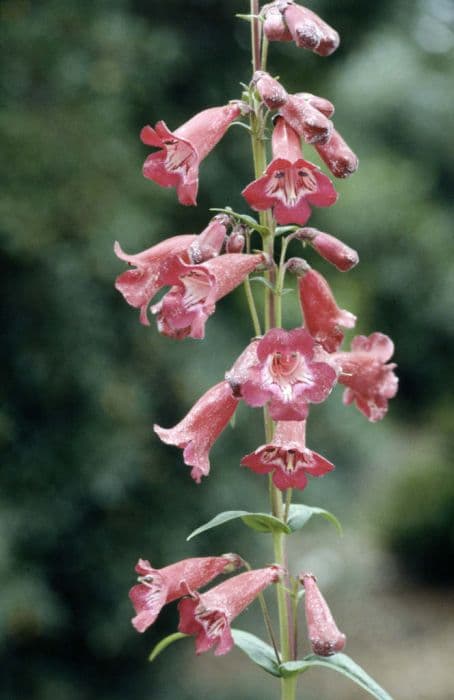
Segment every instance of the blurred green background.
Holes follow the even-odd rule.
[[[212,451],[212,475],[199,486],[193,483],[177,449],[162,445],[150,428],[153,422],[172,427],[208,387],[220,380],[251,334],[241,289],[222,302],[208,324],[206,341],[176,343],[139,324],[137,315],[113,288],[114,277],[125,268],[111,251],[115,239],[129,252],[137,252],[173,234],[202,231],[210,216],[209,207],[228,205],[247,212],[239,191],[252,179],[246,131],[233,128],[202,166],[198,208],[179,207],[173,190],[164,190],[141,177],[141,164],[148,151],[137,138],[142,126],[162,118],[173,128],[201,109],[240,96],[239,83],[249,81],[249,26],[233,14],[249,10],[241,0],[74,0],[1,1],[1,146],[0,230],[2,265],[0,564],[0,699],[5,700],[229,699],[276,698],[277,683],[248,664],[238,650],[221,659],[194,656],[191,641],[179,642],[150,667],[146,655],[157,640],[176,628],[176,609],[171,605],[143,637],[133,632],[127,591],[134,581],[133,566],[140,555],[159,567],[188,556],[238,551],[256,566],[272,559],[269,539],[232,523],[186,544],[187,533],[222,509],[265,509],[266,481],[239,466],[241,457],[262,442],[260,413],[241,407],[234,432],[229,428]],[[331,283],[340,305],[358,314],[357,333],[379,330],[394,338],[401,386],[384,422],[373,426],[353,408],[342,408],[340,391],[310,413],[309,444],[337,464],[335,473],[312,483],[299,499],[335,511],[346,527],[341,540],[326,522],[313,523],[291,540],[295,569],[313,569],[349,642],[347,651],[400,700],[452,700],[451,650],[454,639],[454,541],[453,402],[454,278],[452,228],[454,173],[453,100],[454,6],[450,0],[359,2],[352,0],[320,0],[310,5],[341,32],[342,47],[327,60],[288,45],[271,45],[269,70],[293,90],[325,95],[337,105],[335,124],[361,158],[360,173],[338,184],[340,202],[330,210],[315,210],[310,224],[340,237],[359,251],[362,264],[346,276],[311,258]],[[300,698],[359,700],[365,693],[330,672],[312,671],[301,680]],[[237,626],[265,634],[252,608]],[[287,327],[300,323],[295,296],[287,296]]]

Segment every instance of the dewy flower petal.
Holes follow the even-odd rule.
[[[198,187],[198,172],[200,163],[218,143],[225,133],[230,124],[240,115],[241,108],[237,102],[228,105],[210,108],[197,114],[173,132],[169,130],[166,124],[162,121],[158,122],[154,129],[150,126],[145,126],[141,132],[141,140],[146,144],[160,149],[159,151],[148,156],[143,167],[143,173],[145,177],[164,187],[176,187],[179,201],[183,205],[195,205]]]
[[[189,265],[181,261],[177,261],[173,268],[172,288],[161,300],[151,308],[152,313],[157,315],[158,330],[165,335],[178,339],[189,336],[196,339],[203,339],[205,334],[205,324],[209,316],[214,313],[216,302],[241,284],[249,274],[264,262],[264,256],[260,254],[240,254],[228,253],[199,265]]]
[[[334,52],[338,47],[340,42],[339,34],[329,25],[325,22],[317,15],[310,10],[293,2],[288,2],[286,7],[283,10],[284,19],[293,39],[298,47],[308,49],[321,56],[328,56]]]
[[[115,286],[129,304],[134,307],[140,309],[140,320],[142,324],[149,325],[147,313],[149,304],[158,291],[164,286],[171,285],[175,276],[175,268],[179,268],[179,260],[186,262],[200,263],[218,254],[222,246],[226,234],[227,224],[223,218],[218,216],[213,218],[204,231],[198,235],[182,235],[172,237],[138,254],[128,255],[121,248],[120,244],[116,242],[114,247],[115,255],[136,269],[128,270],[117,277]]]
[[[277,423],[275,433],[271,442],[258,448],[252,453],[243,458],[241,464],[248,467],[257,473],[273,473],[272,479],[275,486],[282,490],[289,488],[305,489],[307,483],[307,476],[321,477],[334,469],[334,465],[320,455],[307,448],[305,442],[305,433],[306,421],[284,421]]]
[[[282,8],[286,3],[283,3],[282,0],[277,0],[262,7],[261,16],[263,19],[263,30],[268,41],[292,41],[292,37],[283,17]]]
[[[264,71],[256,71],[253,76],[253,81],[262,100],[270,110],[277,109],[283,105],[284,105],[288,98],[288,94],[281,84]]]
[[[134,570],[139,574],[138,579],[139,583],[130,589],[129,595],[137,615],[132,620],[132,624],[138,632],[144,632],[156,619],[164,605],[185,595],[188,588],[195,590],[207,584],[220,574],[230,572],[242,566],[243,562],[237,554],[226,554],[218,557],[207,557],[186,559],[158,570],[152,567],[149,561],[140,558]]]
[[[356,317],[351,313],[338,307],[330,288],[327,282],[321,274],[314,270],[311,270],[298,279],[299,297],[304,318],[305,326],[314,339],[318,343],[329,353],[335,352],[339,348],[344,336],[341,327],[352,328],[356,322]]]
[[[358,264],[359,260],[358,253],[340,240],[329,234],[319,231],[314,228],[309,227],[298,230],[296,237],[300,240],[307,240],[321,256],[341,271],[348,271]]]
[[[154,430],[163,442],[183,449],[183,456],[185,464],[192,467],[191,476],[199,484],[202,477],[208,475],[210,470],[209,451],[234,414],[239,400],[233,396],[228,381],[222,381],[207,391],[196,403],[182,421],[172,428],[168,429],[155,425]]]
[[[300,137],[302,137],[306,143],[319,145],[327,143],[333,132],[333,124],[325,115],[311,104],[310,101],[296,95],[289,95],[287,100],[280,109],[280,113],[290,127],[294,129]]]
[[[344,634],[339,631],[327,604],[316,583],[315,577],[309,573],[302,573],[299,578],[305,589],[305,609],[309,640],[310,640],[313,652],[320,656],[330,656],[343,650],[346,642],[346,638]]]
[[[368,336],[356,336],[353,340],[351,346],[351,352],[338,352],[333,358],[340,371],[339,382],[347,387],[343,398],[344,404],[350,404],[354,402],[359,410],[372,422],[376,422],[384,417],[388,409],[388,400],[396,395],[398,387],[398,379],[394,373],[395,363],[386,364],[393,354],[394,346],[390,338],[382,333],[376,332]]]
[[[272,139],[273,151],[273,158],[264,175],[248,185],[242,193],[249,204],[252,208],[259,211],[273,208],[275,218],[278,224],[284,225],[293,223],[304,225],[310,216],[311,210],[309,204],[322,207],[330,206],[336,202],[338,196],[329,178],[325,175],[313,164],[303,159],[299,135],[280,116],[276,121]]]
[[[359,161],[357,157],[337,131],[334,128],[328,141],[323,144],[319,143],[314,146],[322,159],[326,164],[334,176],[338,178],[345,178],[357,171],[359,165]]]
[[[190,597],[181,599],[178,607],[180,616],[179,632],[196,636],[196,653],[200,654],[215,646],[215,655],[222,655],[228,653],[234,645],[230,626],[232,621],[270,584],[278,581],[285,573],[281,566],[274,565],[265,568],[249,571],[233,577],[202,594],[191,593]]]
[[[305,329],[299,328],[289,332],[281,329],[272,329],[257,343],[257,353],[258,363],[249,368],[246,379],[240,389],[241,395],[245,402],[254,407],[262,406],[268,403],[270,415],[274,420],[287,421],[295,421],[304,420],[308,413],[308,403],[319,403],[325,400],[331,391],[336,380],[336,371],[325,362],[315,362],[313,358],[314,348],[314,341]]]

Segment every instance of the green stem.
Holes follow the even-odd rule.
[[[279,620],[280,641],[282,662],[288,661],[294,658],[294,626],[291,594],[289,590],[288,575],[285,581],[276,585]],[[275,291],[266,287],[264,304],[265,314],[264,326],[266,331],[281,324],[281,306],[283,278],[283,262],[285,258],[285,248],[282,252],[277,279],[276,278],[276,269],[274,266],[265,274]],[[264,134],[265,119],[262,106],[254,104],[250,119],[252,152],[253,154],[255,179],[259,178],[266,168],[267,162]],[[262,27],[258,19],[260,0],[250,0],[251,26],[252,64],[254,70],[266,70],[267,42],[262,36]],[[274,260],[275,225],[271,210],[260,212],[260,223],[268,228],[269,234],[263,237],[263,250]],[[287,569],[287,556],[285,535],[281,532],[272,532],[275,562]],[[281,520],[284,516],[284,508],[281,491],[274,486],[270,477],[269,483],[270,501],[273,514]],[[296,677],[281,678],[281,700],[295,700],[296,684]],[[274,424],[266,407],[264,413],[265,430],[267,442],[271,441],[274,430]],[[290,501],[288,501],[287,514]]]

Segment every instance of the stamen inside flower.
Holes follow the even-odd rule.
[[[190,272],[180,277],[182,283],[185,289],[183,297],[183,306],[187,309],[205,300],[208,295],[211,288],[210,282],[206,275],[199,271],[193,270]]]
[[[316,180],[311,172],[303,168],[296,169],[292,165],[282,170],[276,171],[270,179],[266,187],[266,192],[268,196],[274,196],[279,198],[289,206],[296,206],[299,200],[305,195],[317,191],[317,184]]]
[[[176,171],[182,169],[187,173],[192,165],[191,161],[194,156],[194,152],[192,148],[183,141],[175,139],[176,140],[171,140],[165,141],[166,151],[165,165],[168,171]]]
[[[224,613],[219,610],[211,610],[203,609],[195,613],[195,617],[200,622],[209,638],[216,638],[220,636],[227,626],[227,621]]]
[[[313,378],[304,359],[300,353],[294,351],[285,353],[279,351],[269,356],[268,366],[271,382],[279,385],[282,394],[285,401],[292,401],[293,395],[293,385],[299,383],[310,385],[313,383]]]

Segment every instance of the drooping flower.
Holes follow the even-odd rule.
[[[299,5],[293,2],[287,2],[283,10],[283,15],[287,26],[294,41],[298,47],[308,49],[321,56],[329,56],[338,48],[340,41],[339,33],[317,15],[307,8]]]
[[[314,653],[320,656],[330,656],[343,650],[346,642],[346,636],[338,629],[333,617],[327,604],[316,583],[316,578],[311,573],[303,573],[298,577],[305,589],[305,612],[309,639]]]
[[[238,399],[233,396],[228,381],[222,381],[207,391],[195,404],[186,416],[175,427],[166,429],[154,424],[154,430],[163,442],[183,449],[183,457],[185,464],[192,467],[191,477],[199,484],[202,477],[208,475],[210,470],[209,451],[232,417],[238,404]]]
[[[298,279],[300,301],[306,328],[314,339],[318,343],[329,353],[335,352],[342,342],[344,335],[340,327],[353,328],[356,322],[356,317],[351,313],[338,307],[328,284],[324,277],[316,271],[311,269]]]
[[[198,188],[198,176],[199,166],[201,162],[217,144],[223,136],[229,126],[241,113],[241,106],[237,103],[232,103],[225,106],[220,106],[207,109],[197,114],[173,132],[169,130],[165,122],[159,120],[154,129],[148,125],[143,128],[140,136],[143,143],[161,150],[148,156],[143,167],[143,173],[145,177],[164,187],[176,187],[179,202],[184,205],[195,205]]]
[[[200,263],[218,254],[222,246],[226,234],[227,224],[225,217],[215,216],[204,231],[197,235],[182,235],[171,237],[140,253],[132,255],[125,254],[119,243],[115,243],[114,249],[116,256],[136,268],[126,271],[117,277],[115,286],[129,304],[134,307],[140,309],[140,322],[145,325],[150,325],[147,314],[148,307],[152,299],[162,287],[173,284],[176,269],[179,269],[179,260],[189,263]]]
[[[157,315],[158,330],[163,334],[177,339],[181,339],[188,336],[197,339],[203,339],[205,334],[205,322],[214,313],[216,302],[241,284],[249,274],[264,262],[264,256],[260,254],[232,254],[228,253],[198,265],[191,265],[177,259],[172,268],[173,276],[171,281],[172,287],[158,303],[151,307],[152,313]]]
[[[200,595],[196,592],[188,591],[190,596],[181,600],[178,607],[180,616],[179,631],[196,637],[196,653],[200,654],[215,646],[215,655],[219,656],[228,653],[234,644],[231,632],[230,624],[264,589],[272,583],[276,583],[285,572],[280,566],[274,565],[265,568],[249,571],[233,577],[204,593]]]
[[[279,113],[284,118],[287,123],[305,142],[313,145],[317,144],[319,145],[327,143],[333,132],[333,124],[325,115],[322,111],[312,105],[310,101],[297,95],[289,95],[287,100],[280,109]]]
[[[233,394],[236,398],[241,398],[241,392],[243,384],[247,381],[251,367],[257,364],[258,360],[257,355],[257,349],[260,339],[258,338],[254,338],[237,359],[232,367],[225,375],[225,379],[229,384]]]
[[[242,459],[241,464],[248,467],[258,474],[273,473],[272,479],[275,486],[282,490],[290,488],[304,489],[307,484],[307,476],[320,477],[334,469],[334,465],[319,454],[306,447],[305,440],[305,433],[306,421],[283,421],[277,423],[275,433],[271,442],[258,448],[252,453]]]
[[[359,161],[357,157],[337,131],[334,128],[328,141],[325,144],[319,143],[314,144],[317,151],[322,159],[326,164],[333,175],[338,178],[345,178],[357,171],[359,165]]]
[[[310,227],[299,229],[295,237],[301,240],[309,242],[316,251],[326,260],[336,267],[339,271],[348,271],[358,264],[359,260],[358,253],[353,249],[335,237],[331,235]]]
[[[368,336],[356,336],[351,342],[351,352],[340,352],[333,356],[334,361],[340,370],[339,382],[347,387],[344,393],[343,402],[347,405],[354,402],[359,410],[372,422],[376,422],[384,417],[388,409],[388,400],[396,395],[398,387],[398,379],[394,373],[395,363],[387,363],[394,353],[394,345],[390,338],[382,333],[376,332]]]
[[[242,399],[251,406],[262,406],[268,403],[270,415],[274,420],[285,421],[297,421],[306,419],[308,412],[308,403],[319,403],[325,400],[331,391],[336,380],[336,371],[327,363],[314,361],[314,340],[304,328],[290,330],[272,329],[258,342],[256,351],[258,363],[249,368],[246,380],[240,388]]]
[[[155,621],[164,605],[181,597],[187,593],[187,587],[195,590],[207,584],[222,573],[228,573],[242,566],[244,562],[238,555],[229,553],[218,557],[206,557],[186,559],[158,570],[152,567],[148,560],[139,559],[134,571],[139,574],[138,583],[130,589],[129,595],[137,615],[132,619],[132,623],[136,630],[142,633]]]
[[[252,208],[259,211],[273,208],[274,216],[277,222],[282,225],[294,223],[304,225],[310,216],[311,212],[310,205],[323,207],[330,206],[336,202],[338,196],[329,178],[325,175],[313,164],[303,159],[299,135],[281,117],[277,117],[272,138],[273,158],[264,175],[248,185],[242,193],[249,204]]]

